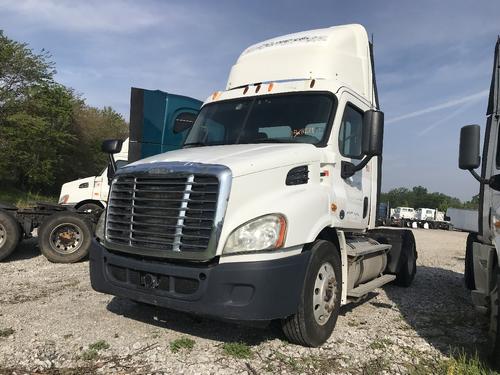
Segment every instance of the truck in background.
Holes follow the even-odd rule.
[[[239,321],[260,321],[279,320],[288,339],[296,344],[318,347],[329,338],[336,324],[341,305],[359,300],[375,289],[391,282],[407,288],[415,278],[417,251],[412,231],[406,229],[376,228],[376,212],[381,180],[383,132],[383,114],[379,109],[371,43],[362,25],[344,25],[278,37],[249,47],[240,56],[230,72],[226,90],[215,92],[206,100],[182,148],[131,163],[117,170],[112,180],[105,218],[98,228],[90,253],[90,275],[92,287],[97,291],[186,312]],[[111,155],[120,151],[119,144],[108,140],[102,147]]]
[[[472,302],[478,310],[483,312],[489,317],[489,347],[492,364],[500,370],[500,243],[500,97],[500,38],[498,38],[495,49],[493,70],[486,116],[486,125],[482,155],[482,166],[480,154],[480,125],[470,125],[462,127],[460,134],[459,161],[459,168],[470,172],[479,183],[480,187],[480,202],[477,220],[477,230],[470,233],[467,239],[465,261],[465,272],[464,276],[466,286],[471,292]],[[472,226],[462,219],[464,228]],[[474,170],[481,166],[480,175]]]
[[[443,212],[439,211],[438,209],[422,208],[414,209],[410,207],[396,207],[389,221],[389,225],[393,226],[414,228],[450,230],[453,228],[450,222]]]
[[[129,138],[123,143],[122,150],[115,157],[117,168],[122,167],[128,163],[164,152],[178,149],[184,141],[186,136],[194,121],[201,106],[202,102],[196,99],[164,92],[159,90],[149,90],[138,88],[132,88],[131,90]],[[106,166],[100,175],[83,178],[65,183],[61,188],[59,204],[72,207],[80,211],[101,211],[106,205],[109,190],[108,179],[108,170]]]

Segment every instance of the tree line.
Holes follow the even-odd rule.
[[[431,208],[437,208],[441,211],[446,212],[446,209],[450,207],[457,208],[477,209],[479,204],[479,195],[475,195],[470,201],[464,202],[457,198],[449,196],[445,194],[436,192],[428,192],[427,188],[420,186],[416,186],[411,189],[404,187],[395,188],[385,193],[381,193],[380,202],[387,203],[393,208],[396,207]]]
[[[70,88],[55,81],[55,65],[47,51],[34,52],[27,44],[10,39],[0,29],[0,188],[14,187],[21,190],[51,194],[58,194],[62,183],[78,178],[97,174],[106,166],[106,156],[100,152],[100,144],[104,138],[125,138],[128,134],[128,125],[122,116],[110,107],[98,108],[87,105],[83,97]]]

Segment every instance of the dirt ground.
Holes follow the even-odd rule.
[[[128,300],[94,292],[90,287],[87,262],[70,265],[51,264],[40,254],[33,241],[25,242],[8,261],[0,263],[0,373],[86,374],[91,373],[183,373],[187,374],[336,373],[407,373],[423,369],[432,374],[440,360],[459,350],[481,353],[484,349],[486,319],[475,312],[463,284],[464,251],[467,233],[420,229],[414,230],[419,254],[417,276],[413,285],[406,289],[390,285],[371,293],[365,301],[343,307],[334,333],[323,347],[314,349],[289,344],[276,327],[250,327],[229,324],[138,304]]]

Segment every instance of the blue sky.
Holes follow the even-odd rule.
[[[35,50],[48,49],[56,62],[58,81],[73,88],[84,96],[89,104],[97,106],[112,106],[128,119],[130,86],[164,90],[203,99],[213,92],[224,88],[229,70],[241,51],[249,45],[268,38],[293,32],[348,23],[362,23],[375,38],[375,57],[381,106],[386,115],[383,191],[399,186],[424,185],[431,191],[438,191],[467,200],[478,191],[478,185],[468,173],[458,170],[457,161],[459,128],[464,124],[479,123],[484,128],[487,90],[489,86],[495,37],[500,33],[500,4],[499,0],[469,1],[446,0],[436,1],[234,1],[50,1],[0,0],[0,26],[9,37],[26,42]]]

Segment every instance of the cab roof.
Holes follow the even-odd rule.
[[[226,89],[230,90],[235,88],[258,83],[309,79],[338,81],[338,86],[346,86],[353,90],[375,106],[375,94],[373,83],[372,67],[370,46],[367,33],[363,26],[356,24],[351,24],[301,32],[278,37],[255,44],[244,50],[231,70],[228,80]]]

